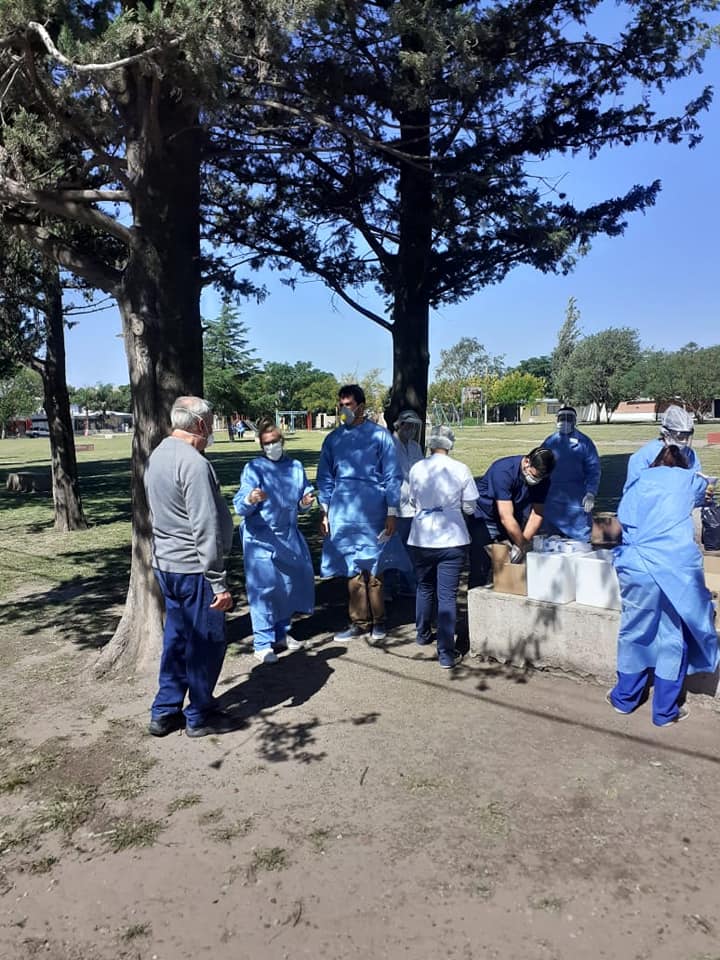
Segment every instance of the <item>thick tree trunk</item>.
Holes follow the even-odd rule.
[[[51,456],[52,486],[54,505],[54,529],[63,532],[88,528],[83,510],[78,477],[73,428],[66,377],[66,366],[61,285],[57,268],[47,266],[48,278],[44,285],[46,304],[46,317],[45,358],[40,366],[44,395],[44,406],[48,421]]]
[[[387,415],[387,424],[392,424],[400,410],[412,407],[422,418],[426,415],[429,359],[429,272],[432,249],[433,187],[430,162],[429,109],[422,107],[405,113],[399,118],[402,138],[400,149],[418,158],[415,162],[401,164],[399,183],[399,240],[394,281],[393,322],[393,380],[390,406]],[[412,37],[406,42],[409,50],[416,46]]]
[[[202,336],[200,310],[200,151],[197,116],[184,100],[172,97],[172,92],[158,93],[150,79],[135,76],[128,122],[132,126],[134,109],[137,115],[137,140],[128,140],[128,163],[133,182],[133,239],[119,299],[133,400],[134,427],[132,459],[133,538],[130,582],[124,613],[114,635],[98,661],[97,672],[103,674],[110,670],[142,670],[156,664],[161,643],[162,606],[151,568],[151,528],[143,480],[145,466],[151,451],[169,431],[169,409],[179,395],[202,393]]]

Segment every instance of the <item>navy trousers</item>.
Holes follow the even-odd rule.
[[[165,620],[158,690],[151,708],[151,717],[155,719],[182,711],[187,693],[190,701],[184,711],[188,727],[202,726],[214,708],[213,692],[222,667],[226,649],[225,632],[225,616],[223,612],[209,609],[214,597],[210,584],[202,574],[166,573],[155,568],[154,572],[165,599]]]
[[[678,678],[672,681],[657,677],[651,667],[634,674],[617,672],[617,683],[608,696],[614,706],[623,712],[630,713],[639,706],[651,681],[653,685],[652,716],[654,725],[661,726],[673,721],[677,717],[687,671],[688,657],[687,643],[684,643],[683,655]]]
[[[437,610],[436,631],[438,658],[441,664],[453,665],[455,652],[455,630],[457,615],[457,595],[460,576],[466,557],[466,546],[458,546],[443,548],[430,548],[409,546],[417,578],[416,617],[417,643],[423,645],[430,643],[433,615]]]

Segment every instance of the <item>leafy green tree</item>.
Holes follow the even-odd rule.
[[[564,321],[559,331],[556,345],[551,358],[551,370],[553,386],[558,397],[564,404],[571,403],[572,381],[572,371],[568,366],[568,362],[581,338],[580,314],[575,297],[571,297],[568,302]]]
[[[48,420],[54,517],[54,528],[61,532],[86,528],[87,524],[82,505],[66,376],[64,328],[72,308],[63,303],[64,289],[68,284],[67,276],[64,281],[57,265],[50,263],[0,224],[0,359],[0,364],[20,364],[40,375],[43,395],[42,405]]]
[[[37,411],[41,404],[42,386],[39,375],[23,367],[18,367],[14,372],[8,373],[0,379],[0,438],[6,439],[9,421],[28,417]]]
[[[200,291],[206,281],[236,292],[251,289],[235,272],[220,248],[201,248],[201,224],[214,221],[223,204],[202,193],[202,170],[226,153],[229,126],[219,107],[227,97],[235,103],[262,68],[263,52],[280,44],[289,19],[282,0],[248,4],[214,0],[87,2],[83,0],[2,0],[0,7],[0,71],[4,109],[0,115],[0,217],[7,228],[52,261],[116,300],[121,315],[133,395],[133,540],[131,573],[125,612],[98,665],[101,671],[125,661],[133,668],[156,662],[162,631],[162,610],[151,569],[150,522],[143,484],[144,463],[166,431],[170,406],[179,394],[200,394],[203,384]],[[68,142],[74,150],[69,163]]]
[[[552,356],[544,355],[542,356],[528,358],[520,362],[515,369],[516,372],[530,374],[544,381],[544,395],[547,397],[554,397],[554,392],[552,366]]]
[[[608,420],[618,404],[632,394],[632,370],[642,359],[638,331],[628,328],[610,328],[581,339],[563,368],[563,382],[567,384],[570,398],[576,403],[596,405],[596,422],[600,423],[602,408]]]
[[[701,349],[696,343],[690,342],[675,354],[674,361],[678,375],[678,394],[687,408],[701,421],[712,413],[714,399],[720,396],[720,345]]]
[[[338,390],[340,385],[334,375],[328,373],[320,376],[299,390],[298,395],[301,408],[306,409],[314,414],[321,413],[333,413],[336,407]]]
[[[238,319],[238,311],[225,302],[219,316],[214,320],[206,321],[203,336],[204,360],[204,396],[212,405],[216,414],[225,416],[230,440],[236,439],[232,427],[232,415],[244,411],[247,401],[244,384],[248,377],[257,370],[257,364],[253,350],[248,347],[249,342],[247,326]]]
[[[644,0],[619,8],[617,28],[609,28],[607,18],[592,18],[602,0],[519,0],[491,4],[453,0],[399,0],[389,3],[343,1],[318,7],[317,15],[300,24],[293,43],[252,100],[258,115],[253,130],[263,130],[263,148],[238,167],[229,161],[218,174],[215,192],[235,219],[235,238],[268,262],[322,278],[336,295],[391,334],[393,345],[392,414],[404,406],[426,409],[430,309],[457,303],[487,285],[501,281],[513,267],[524,263],[546,272],[569,270],[597,235],[622,235],[628,214],[645,210],[655,202],[661,184],[636,185],[584,208],[573,203],[548,173],[547,159],[581,153],[592,159],[604,148],[646,140],[697,143],[698,115],[711,101],[707,87],[674,116],[663,116],[652,96],[699,70],[709,44],[705,12],[713,8],[712,0],[670,5]],[[363,293],[372,286],[383,299],[383,310],[369,309]],[[241,136],[249,101],[241,100],[232,137]]]

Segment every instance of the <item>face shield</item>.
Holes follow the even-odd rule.
[[[411,410],[407,410],[401,412],[394,424],[395,431],[399,439],[406,444],[411,440],[418,441],[422,424],[417,414]]]
[[[556,422],[557,430],[561,435],[568,435],[574,431],[576,423],[576,416],[574,413],[567,411],[562,411],[558,413]]]
[[[683,449],[691,447],[692,443],[693,431],[684,431],[663,429],[663,439],[666,445],[674,444]]]

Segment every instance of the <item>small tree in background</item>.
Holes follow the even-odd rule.
[[[204,397],[212,404],[215,414],[225,417],[230,439],[234,441],[235,437],[232,422],[233,414],[244,411],[248,401],[245,386],[248,377],[257,370],[257,362],[253,350],[249,348],[248,329],[239,319],[239,312],[226,303],[221,308],[220,315],[214,320],[204,321],[203,344],[204,376]]]
[[[632,370],[641,360],[641,352],[638,331],[628,328],[609,328],[580,340],[562,369],[561,377],[564,385],[564,394],[575,403],[596,404],[596,423],[600,422],[603,407],[608,421],[615,408],[632,393]]]
[[[41,403],[42,389],[42,383],[39,375],[23,367],[16,367],[15,372],[7,372],[0,380],[0,438],[6,439],[9,422],[16,419],[25,419],[37,411]]]
[[[580,316],[576,298],[571,297],[566,308],[565,319],[558,333],[557,342],[551,357],[551,370],[553,385],[558,398],[565,404],[572,402],[572,372],[568,365],[568,361],[576,347],[581,337]]]

